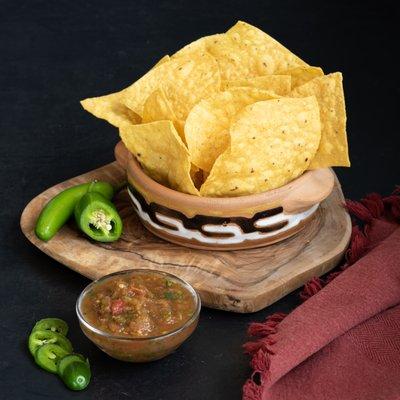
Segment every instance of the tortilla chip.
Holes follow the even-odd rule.
[[[118,92],[112,93],[108,95],[82,100],[81,104],[84,109],[98,118],[105,120],[116,127],[120,127],[124,124],[136,124],[141,122],[141,117],[122,103],[122,99],[124,96],[125,89]],[[160,59],[152,69],[153,69],[162,64],[169,61],[170,57],[167,55]]]
[[[147,99],[144,105],[143,112],[143,116],[142,123],[146,123],[165,120],[169,120],[173,122],[175,127],[181,138],[185,143],[184,130],[184,122],[178,120],[169,100],[167,98],[163,89],[159,88],[152,93]]]
[[[350,165],[346,134],[346,117],[341,73],[324,76],[321,68],[310,66],[270,36],[252,25],[239,21],[226,32],[201,38],[184,47],[171,56],[166,55],[140,79],[121,91],[104,96],[86,99],[81,102],[84,109],[120,128],[120,134],[126,145],[136,156],[149,176],[167,186],[186,193],[209,196],[238,196],[260,192],[281,186],[295,178],[308,169]]]
[[[123,91],[120,92],[114,93],[109,95],[98,97],[85,99],[80,102],[83,108],[98,118],[105,120],[114,126],[119,127],[125,124],[133,124],[140,123],[141,117],[127,107],[120,101],[123,96]]]
[[[255,88],[247,87],[240,87],[217,93],[201,101],[191,110],[185,124],[185,136],[192,163],[206,171],[210,171],[215,161],[218,157],[229,145],[230,140],[229,131],[231,120],[238,112],[246,106],[255,102],[280,97],[273,93]]]
[[[307,64],[274,39],[259,29],[245,22],[239,21],[233,27],[229,29],[224,37],[218,40],[214,44],[208,43],[207,50],[216,57],[217,61],[220,66],[222,80],[232,80],[265,75],[275,74],[279,71],[290,69],[299,66],[306,66]]]
[[[137,113],[138,115],[143,116],[143,109],[145,101],[152,92],[160,87],[162,87],[178,119],[185,120],[187,115],[192,107],[202,98],[219,90],[220,86],[220,76],[218,66],[214,58],[205,52],[188,57],[180,57],[163,64],[156,68],[150,71],[124,91],[123,103],[129,108]]]
[[[143,111],[143,117],[142,122],[145,123],[163,120],[173,120],[177,118],[162,88],[159,88],[150,94],[146,100],[144,104]]]
[[[288,94],[291,90],[291,75],[266,75],[252,78],[226,81],[222,81],[221,86],[221,90],[226,90],[235,87],[252,87],[256,88],[270,91],[275,93],[279,95],[284,95]]]
[[[203,53],[207,51],[207,42],[211,41],[215,38],[219,37],[222,34],[216,34],[214,35],[213,35],[202,37],[190,43],[179,50],[171,56],[171,59],[175,59],[181,57],[186,57],[195,55],[195,56]]]
[[[319,103],[321,124],[321,140],[320,145],[316,154],[310,165],[309,169],[315,169],[336,166],[350,166],[346,129],[346,114],[343,87],[342,84],[342,74],[338,72],[324,76],[318,77],[299,87],[289,94],[290,97],[302,97],[314,95]]]
[[[158,182],[171,188],[182,192],[196,195],[200,194],[194,185],[190,175],[191,165],[188,151],[175,129],[172,121],[157,121],[152,123],[132,125],[125,125],[120,128],[120,136],[125,145],[135,156],[149,176]]]
[[[299,66],[301,67],[296,67],[286,71],[282,72],[282,73],[290,75],[292,79],[292,84],[291,88],[292,90],[297,87],[302,85],[315,78],[324,75],[323,71],[320,67],[308,66]]]
[[[288,50],[278,42],[262,31],[244,22],[239,21],[224,34],[216,34],[201,38],[191,43],[180,50],[171,57],[172,59],[184,56],[192,56],[206,51],[214,56],[220,68],[221,78],[224,80],[231,80],[244,79],[259,76],[276,74],[277,71],[284,70],[300,66],[307,66],[307,64]]]
[[[319,106],[314,96],[299,99],[285,98],[263,101],[252,104],[243,109],[235,118],[230,128],[231,140],[231,145],[216,161],[209,176],[200,191],[201,195],[211,197],[248,195],[273,189],[282,186],[302,174],[308,167],[318,148],[321,132],[320,134]]]
[[[170,56],[168,55],[166,55],[162,57],[152,68],[153,69],[169,61],[170,61]]]

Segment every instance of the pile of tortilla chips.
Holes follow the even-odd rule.
[[[82,100],[82,105],[87,111],[119,128],[120,135],[127,148],[133,153],[147,174],[160,183],[179,191],[199,196],[220,197],[249,195],[277,188],[300,176],[305,170],[337,166],[349,166],[346,126],[346,117],[341,72],[324,75],[322,68],[310,66],[264,32],[244,22],[238,22],[225,33],[201,38],[186,46],[170,57],[166,55],[146,74],[127,88],[105,96]]]

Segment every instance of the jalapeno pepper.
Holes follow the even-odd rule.
[[[39,320],[34,326],[32,330],[32,332],[39,330],[44,331],[42,330],[47,330],[58,333],[64,336],[66,336],[68,331],[68,326],[66,322],[61,319],[57,318],[44,318],[46,319]]]
[[[88,192],[80,199],[75,208],[75,218],[78,225],[85,234],[96,241],[105,242],[111,242],[117,240],[120,236],[122,232],[122,221],[114,205],[106,198],[99,193],[95,192]]]
[[[73,348],[71,342],[64,336],[58,333],[47,330],[34,330],[30,335],[28,341],[28,346],[30,351],[33,356],[35,356],[36,351],[42,346],[46,344],[56,344],[61,347],[69,353],[73,352]]]
[[[71,353],[73,354],[69,354],[64,357],[59,361],[58,366],[57,372],[59,376],[62,376],[67,365],[68,366],[71,362],[76,361],[87,362],[88,364],[88,360],[82,355],[77,353]]]
[[[89,364],[87,362],[76,360],[74,361],[72,360],[65,365],[65,366],[61,377],[64,383],[69,389],[77,391],[85,389],[89,383],[91,378],[91,373]]]
[[[61,192],[48,202],[41,212],[37,221],[35,231],[36,235],[42,240],[46,241],[50,240],[67,221],[72,216],[75,207],[80,198],[89,191],[98,192],[110,200],[114,193],[113,186],[106,182],[94,181],[69,188]]]
[[[60,360],[67,355],[68,355],[68,351],[56,344],[51,344],[49,343],[39,347],[35,354],[35,360],[38,365],[42,368],[49,372],[53,373],[57,373],[57,367]]]
[[[91,378],[91,374],[89,362],[82,354],[72,353],[73,350],[71,342],[65,336],[68,331],[68,326],[66,322],[58,318],[45,318],[36,323],[29,337],[28,343],[30,352],[34,357],[35,361],[40,367],[49,372],[58,374],[69,389],[74,390],[83,390],[89,383]]]

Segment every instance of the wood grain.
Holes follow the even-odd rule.
[[[269,305],[302,285],[313,276],[320,276],[336,266],[340,260],[350,240],[351,228],[350,218],[342,205],[343,197],[337,178],[332,194],[322,203],[313,220],[298,234],[282,242],[262,248],[232,251],[213,251],[189,249],[163,241],[146,230],[135,215],[125,190],[118,194],[115,201],[124,222],[124,233],[119,241],[109,244],[100,244],[87,239],[76,228],[73,222],[66,225],[53,239],[46,243],[39,240],[34,233],[34,226],[39,213],[45,203],[61,190],[73,185],[89,181],[93,179],[106,180],[115,185],[121,184],[125,178],[125,172],[115,162],[54,186],[33,199],[26,207],[21,217],[21,228],[26,237],[41,250],[61,263],[83,275],[92,279],[120,270],[136,268],[146,268],[162,270],[172,273],[190,282],[199,293],[205,306],[242,313],[257,311]]]

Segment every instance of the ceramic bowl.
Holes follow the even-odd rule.
[[[260,247],[281,241],[301,231],[314,216],[321,201],[328,197],[334,187],[334,175],[330,168],[307,171],[295,180],[277,189],[253,195],[225,198],[200,197],[179,192],[158,183],[146,175],[135,158],[120,141],[115,148],[115,154],[118,164],[127,171],[128,192],[135,210],[143,225],[156,236],[176,244],[199,249],[232,250]]]

